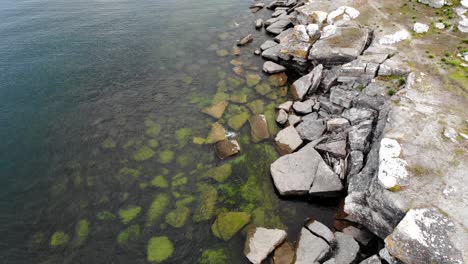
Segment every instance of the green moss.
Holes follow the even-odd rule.
[[[193,218],[195,222],[200,222],[208,220],[212,218],[214,213],[217,197],[218,199],[218,194],[217,190],[213,186],[206,184],[199,184],[198,187],[198,191],[200,194],[198,198],[198,202],[196,210],[195,210]]]
[[[159,133],[160,135],[162,129],[160,125],[158,124],[155,125],[147,128],[146,133],[145,131],[146,135],[147,135],[151,137],[155,137],[159,136]]]
[[[182,129],[178,129],[175,133],[175,136],[177,140],[180,147],[181,147],[185,146],[188,142],[192,134],[192,129],[188,128],[180,128]]]
[[[199,260],[199,264],[225,264],[227,263],[227,259],[226,254],[224,249],[207,249],[202,252],[201,258]]]
[[[256,92],[260,94],[265,96],[267,94],[271,92],[272,90],[270,85],[266,83],[262,83],[255,86],[255,88]]]
[[[217,181],[218,182],[224,182],[232,173],[232,165],[228,163],[223,164],[223,165],[210,169],[204,173],[201,177],[203,179],[207,178],[211,178]]]
[[[141,233],[139,225],[131,225],[119,233],[117,237],[117,242],[121,247],[125,247],[129,245],[130,242],[137,240],[140,236]]]
[[[152,148],[157,148],[159,146],[159,142],[155,139],[151,139],[148,141],[148,145]]]
[[[389,189],[389,191],[393,192],[397,192],[401,190],[401,186],[397,185],[394,186]]]
[[[258,114],[263,114],[264,110],[264,104],[263,100],[257,99],[247,104],[248,108],[253,112],[251,113]]]
[[[273,104],[269,104],[266,108],[266,110],[264,114],[266,118],[270,135],[276,135],[279,131],[280,130],[278,126],[276,124],[276,116],[275,105]]]
[[[128,206],[127,208],[119,210],[118,214],[123,224],[127,224],[137,217],[141,211],[142,208],[139,206]]]
[[[252,214],[253,222],[256,226],[261,226],[266,228],[270,228],[287,229],[287,227],[282,223],[281,219],[278,214],[277,214],[272,210],[261,207],[253,210]]]
[[[174,247],[172,242],[170,241],[168,237],[164,236],[159,236],[161,237],[152,237],[149,241],[147,247],[147,260],[150,262],[154,262],[158,263],[166,260],[171,257],[174,251]]]
[[[147,214],[147,217],[146,226],[150,227],[151,226],[159,219],[166,209],[169,203],[169,198],[167,194],[161,193],[156,196],[151,204]]]
[[[184,185],[188,183],[188,179],[185,175],[184,173],[177,173],[172,179],[172,184],[171,182],[172,188],[173,188]]]
[[[184,206],[177,206],[176,209],[170,212],[166,215],[166,223],[176,228],[179,228],[184,226],[190,214],[190,209]]]
[[[229,95],[227,93],[221,92],[217,92],[214,96],[211,102],[212,104],[216,104],[221,102],[229,100]]]
[[[190,204],[194,201],[194,196],[185,194],[187,195],[182,195],[178,198],[180,199],[176,201],[176,207],[181,207],[186,206]]]
[[[105,149],[112,149],[116,147],[116,143],[113,139],[109,137],[110,138],[105,139],[102,144],[102,147]]]
[[[215,143],[219,141],[224,140],[226,137],[226,132],[223,126],[216,122],[217,123],[212,124],[211,130],[210,131],[208,135],[205,143],[210,144]]]
[[[247,103],[248,97],[245,93],[244,95],[241,91],[235,93],[230,96],[230,101],[231,101],[235,103]]]
[[[226,241],[230,240],[238,231],[250,222],[250,214],[243,212],[225,212],[227,213],[222,213],[218,215],[216,219],[211,228],[212,231],[215,236]]]
[[[50,246],[53,247],[61,247],[66,245],[69,241],[69,237],[66,233],[62,232],[55,232],[51,237],[50,242]]]
[[[111,221],[115,220],[116,216],[112,213],[110,211],[104,210],[106,211],[102,211],[97,214],[96,218],[101,221]]]
[[[125,167],[121,169],[120,168],[119,173],[120,175],[127,176],[129,175],[135,177],[139,177],[141,174],[141,172],[135,169],[130,168],[126,167]]]
[[[206,140],[205,138],[199,137],[194,137],[192,141],[193,141],[194,144],[200,145],[205,144]]]
[[[89,222],[85,219],[83,219],[78,222],[75,229],[75,244],[76,246],[80,246],[83,245],[87,238],[89,233]]]
[[[250,202],[254,202],[261,201],[262,197],[263,196],[262,191],[258,182],[257,175],[253,174],[250,174],[246,182],[240,187],[241,196],[245,201]]]
[[[261,80],[261,79],[260,75],[256,74],[247,74],[246,77],[246,82],[247,86],[252,87],[258,84]]]
[[[193,158],[194,157],[191,153],[189,154],[184,154],[177,157],[176,161],[179,166],[183,168],[193,163],[194,163]]]
[[[133,156],[134,160],[138,161],[142,161],[147,160],[154,156],[155,152],[149,147],[145,146],[142,147],[136,151]]]
[[[235,130],[239,130],[245,124],[249,117],[249,115],[247,112],[243,112],[233,116],[232,117],[228,119],[228,124],[231,128]]]
[[[159,162],[162,164],[167,164],[171,162],[174,158],[175,153],[173,151],[169,150],[164,150],[159,153]]]
[[[245,80],[237,77],[229,77],[226,79],[228,84],[231,88],[236,88],[245,83]]]
[[[162,175],[158,175],[151,181],[151,185],[155,187],[163,188],[167,188],[169,185],[166,179]]]

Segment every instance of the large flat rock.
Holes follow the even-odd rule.
[[[249,231],[245,244],[244,253],[251,263],[258,264],[262,263],[273,250],[285,240],[287,234],[284,230],[276,229],[269,229],[258,227]]]
[[[321,260],[326,256],[330,249],[329,245],[321,238],[313,234],[308,230],[306,228],[302,228],[299,239],[297,243],[296,252],[296,259],[295,264],[306,264],[317,263]]]

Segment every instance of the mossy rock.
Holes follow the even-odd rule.
[[[102,146],[105,149],[112,149],[116,148],[117,144],[116,143],[113,139],[109,137],[110,138],[107,138],[103,141]]]
[[[207,249],[203,251],[201,256],[199,260],[199,264],[226,264],[227,262],[227,257],[224,249]]]
[[[213,124],[209,133],[206,140],[206,143],[209,144],[215,143],[222,140],[226,139],[226,131],[222,125],[216,122],[216,123]]]
[[[63,232],[54,232],[51,237],[50,242],[50,246],[55,248],[58,247],[62,247],[68,244],[70,238],[69,235]]]
[[[176,138],[179,145],[179,147],[181,147],[185,146],[188,142],[193,132],[192,133],[192,129],[188,128],[180,128],[182,129],[178,129],[175,133]]]
[[[237,88],[238,87],[246,82],[245,80],[237,77],[228,77],[226,80],[229,86],[229,87],[233,88]]]
[[[177,201],[176,202],[176,207],[182,207],[186,206],[190,204],[195,200],[194,196],[186,194],[184,195],[179,196]]]
[[[276,116],[275,105],[273,104],[269,104],[266,108],[266,110],[264,114],[267,121],[269,131],[270,135],[276,135],[280,130],[276,123]]]
[[[224,182],[232,173],[232,165],[228,163],[223,164],[223,165],[210,169],[204,173],[201,177],[203,179],[207,178],[211,178],[217,181],[218,182]]]
[[[183,168],[195,162],[193,160],[194,156],[191,153],[189,154],[184,154],[177,157],[176,161],[179,166]]]
[[[229,95],[228,94],[224,92],[220,92],[218,91],[214,96],[211,102],[212,104],[216,104],[220,102],[227,101],[229,99]]]
[[[172,178],[172,182],[171,184],[172,188],[173,188],[184,185],[188,183],[188,177],[186,177],[184,173],[178,173]]]
[[[155,139],[151,139],[148,141],[148,145],[152,148],[157,148],[159,146],[159,142]]]
[[[149,147],[148,146],[144,146],[135,152],[133,156],[134,160],[138,161],[142,161],[147,160],[154,156],[155,152]]]
[[[202,112],[211,116],[218,119],[221,118],[225,110],[229,103],[226,101],[221,101],[219,102],[214,104],[210,106],[203,109]]]
[[[89,232],[89,224],[88,220],[84,219],[82,219],[76,224],[75,233],[75,246],[80,246],[84,244],[88,236]]]
[[[109,211],[105,210],[100,212],[99,212],[96,217],[99,221],[111,221],[115,220],[116,216],[112,213]]]
[[[127,224],[136,218],[140,213],[142,209],[140,206],[128,206],[127,208],[119,210],[118,214],[123,224]]]
[[[165,188],[169,187],[169,185],[166,179],[162,175],[158,175],[151,181],[151,185],[155,187],[161,188]]]
[[[257,74],[254,74],[250,73],[246,75],[246,82],[247,86],[252,87],[258,84],[261,80],[261,76]]]
[[[211,228],[212,231],[215,236],[226,241],[230,240],[239,230],[249,223],[251,218],[250,214],[243,212],[226,212],[224,213],[220,213],[217,217]]]
[[[198,200],[198,204],[194,214],[193,218],[195,222],[200,222],[210,220],[213,216],[218,195],[216,188],[210,185],[206,184],[201,184],[197,186],[200,193]]]
[[[129,175],[134,177],[138,177],[142,174],[141,173],[139,170],[126,167],[123,168],[119,170],[119,174],[122,175],[126,176]]]
[[[170,212],[166,215],[166,223],[170,225],[175,228],[179,228],[184,226],[190,214],[190,209],[184,206],[177,206],[176,209]]]
[[[245,201],[250,202],[256,202],[261,201],[262,197],[263,197],[263,193],[260,186],[258,182],[257,176],[256,174],[252,174],[251,176],[250,174],[246,182],[241,186],[240,190],[241,196]]]
[[[147,260],[148,262],[157,263],[162,262],[166,260],[171,257],[174,251],[174,246],[172,242],[170,241],[168,237],[164,236],[159,236],[161,237],[152,237],[149,241],[147,247]]]
[[[253,112],[251,113],[258,114],[263,114],[264,112],[264,108],[265,108],[263,100],[258,99],[253,101],[247,104],[248,108]]]
[[[261,95],[265,96],[266,95],[272,91],[272,89],[270,85],[266,83],[262,83],[255,86],[255,88],[256,92],[260,94]]]
[[[192,141],[194,144],[201,145],[206,143],[206,139],[201,137],[193,137],[193,140]]]
[[[253,224],[257,226],[261,226],[266,228],[270,228],[287,229],[287,228],[282,222],[278,214],[274,213],[273,210],[264,208],[262,207],[258,207],[260,208],[255,208],[252,212]]]
[[[119,233],[117,237],[117,243],[122,247],[126,247],[128,246],[130,242],[137,240],[140,236],[141,233],[139,225],[135,224],[128,227]]]
[[[158,124],[153,125],[155,126],[151,126],[147,128],[146,132],[145,132],[147,136],[154,137],[156,137],[160,135],[162,129],[160,125]]]
[[[269,76],[269,80],[268,80],[271,85],[278,86],[282,86],[286,84],[288,79],[288,76],[284,72],[282,73],[274,74]]]
[[[231,101],[235,103],[240,103],[242,104],[247,103],[248,99],[248,96],[240,91],[235,93],[230,96],[230,101]]]
[[[169,198],[167,194],[161,193],[156,196],[151,204],[147,214],[147,217],[146,226],[150,227],[154,225],[154,224],[162,215],[166,209],[169,203]]]
[[[227,122],[230,127],[235,130],[239,130],[247,121],[249,117],[249,113],[245,112],[244,112],[233,116],[227,120],[229,121]]]
[[[170,163],[174,159],[175,153],[173,151],[169,150],[164,150],[159,153],[159,157],[158,161],[162,164],[166,164]]]

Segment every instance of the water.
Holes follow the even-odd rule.
[[[255,33],[255,42],[242,50],[242,56],[221,56],[225,49],[229,53],[236,39],[253,31],[253,20],[258,17],[248,11],[249,1],[148,0],[136,1],[74,1],[52,0],[19,1],[5,0],[0,3],[0,207],[0,263],[146,263],[147,242],[153,236],[168,236],[176,250],[167,263],[197,263],[205,249],[223,249],[230,263],[246,263],[242,254],[244,237],[241,231],[228,241],[216,238],[210,230],[215,218],[219,212],[242,211],[253,213],[252,222],[266,226],[287,228],[291,241],[295,238],[304,219],[311,216],[332,226],[336,201],[322,200],[300,201],[279,199],[273,188],[268,171],[269,163],[277,157],[271,140],[256,144],[251,141],[248,121],[236,134],[243,154],[223,162],[217,158],[212,145],[193,144],[193,137],[206,138],[215,119],[199,111],[213,100],[221,100],[228,96],[247,96],[247,103],[258,100],[264,104],[263,112],[271,116],[275,105],[287,99],[284,90],[260,73],[263,60],[253,55],[253,50],[267,38],[261,33]],[[194,221],[200,204],[200,184],[211,186],[218,194],[213,217],[205,221]],[[177,207],[184,198],[190,211],[187,221],[179,228],[166,223],[166,215]],[[263,95],[245,84],[236,85],[247,73],[262,75],[263,84],[269,84],[271,91]],[[203,178],[204,173],[212,167],[231,164],[232,172],[224,182]],[[168,198],[168,203],[153,223],[148,223],[148,212],[154,198],[161,195]],[[245,103],[231,103],[219,122],[231,132],[227,118],[242,112],[252,113]],[[117,242],[119,233],[137,224],[141,234],[124,245]],[[125,225],[119,217],[119,210],[137,206],[142,210],[133,220]],[[69,239],[64,246],[51,247],[51,238],[55,232],[63,232]],[[90,226],[83,243],[77,234],[77,226],[84,221]],[[168,181],[168,187],[157,187],[150,184],[156,176],[161,176]],[[232,69],[240,60],[244,73],[237,77]],[[102,220],[103,212],[110,212],[116,219]],[[268,11],[263,10],[260,15],[268,16]]]

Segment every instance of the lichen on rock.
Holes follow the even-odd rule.
[[[166,236],[161,236],[159,237],[152,237],[149,241],[147,247],[147,260],[148,262],[157,263],[164,261],[171,257],[174,251],[174,246],[170,239]]]
[[[118,213],[121,220],[123,224],[127,224],[137,217],[141,211],[143,209],[139,206],[137,206],[131,205],[133,206],[129,206],[124,209],[120,209]]]
[[[159,219],[162,215],[166,209],[169,203],[169,198],[167,194],[161,193],[156,196],[151,204],[149,209],[148,210],[147,215],[146,226],[149,227],[153,226]]]

